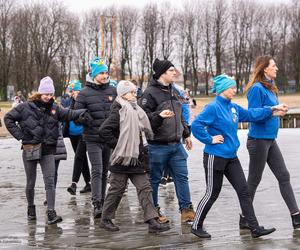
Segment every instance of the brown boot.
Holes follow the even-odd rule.
[[[192,204],[190,204],[187,208],[183,208],[181,211],[181,222],[184,223],[189,222],[193,222],[195,217],[195,212],[194,212]]]
[[[168,223],[169,221],[167,217],[161,212],[160,207],[156,207],[156,208],[158,215],[158,222],[164,224],[164,223]]]

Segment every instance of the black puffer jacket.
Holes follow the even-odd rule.
[[[121,105],[115,101],[111,107],[111,111],[108,118],[103,123],[99,130],[99,134],[101,142],[106,144],[113,149],[116,147],[118,140],[120,132],[120,119],[119,110],[121,109]],[[139,144],[140,153],[138,158],[139,162],[136,166],[112,165],[108,168],[111,172],[118,173],[136,174],[149,172],[149,167],[148,148],[143,146],[142,140],[140,136],[140,146]]]
[[[75,102],[74,109],[83,109],[81,108],[87,109],[94,120],[90,126],[84,126],[83,139],[85,141],[99,142],[99,128],[104,121],[109,115],[111,105],[116,97],[117,93],[116,94],[116,89],[108,84],[102,85],[98,85],[92,82],[87,82],[86,86],[81,90],[77,97]]]
[[[190,136],[190,130],[188,126],[184,120],[182,114],[182,107],[180,102],[177,98],[175,94],[174,90],[171,85],[165,86],[161,84],[156,80],[152,79],[149,86],[146,89],[139,100],[139,105],[144,109],[148,116],[151,124],[152,129],[154,133],[154,139],[148,143],[159,144],[164,144],[180,142],[182,138],[186,138]],[[164,119],[159,115],[162,111],[168,109],[173,111],[175,115],[173,117]]]
[[[6,127],[11,134],[18,140],[22,140],[22,144],[37,144],[41,143],[46,146],[52,146],[56,147],[58,136],[59,138],[59,121],[73,120],[79,118],[80,114],[84,113],[86,110],[78,110],[76,111],[60,107],[54,103],[48,113],[47,111],[41,109],[33,102],[29,101],[21,104],[14,108],[5,115],[4,120]]]

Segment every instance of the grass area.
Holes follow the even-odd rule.
[[[0,101],[0,108],[10,108],[12,105],[12,103],[7,101],[6,102],[2,101]]]

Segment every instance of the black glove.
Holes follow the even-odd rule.
[[[86,111],[82,113],[79,117],[77,121],[77,122],[86,126],[87,126],[91,127],[93,124],[94,120],[93,118],[88,111]]]

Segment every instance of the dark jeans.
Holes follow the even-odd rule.
[[[127,186],[128,180],[129,178],[136,188],[139,201],[144,211],[144,221],[146,222],[153,218],[157,218],[158,215],[153,203],[151,186],[149,180],[148,174],[131,174],[111,173],[110,178],[110,186],[107,193],[104,203],[102,214],[102,219],[114,219],[116,211],[121,200],[124,192]]]
[[[248,223],[251,228],[256,228],[258,224],[254,211],[251,198],[248,189],[245,177],[240,163],[238,158],[229,159],[218,157],[213,155],[209,155],[205,153],[204,156],[203,162],[205,170],[206,184],[206,192],[204,196],[200,201],[197,207],[195,218],[192,228],[197,229],[197,227],[202,227],[203,222],[207,214],[214,203],[217,199],[221,190],[223,181],[224,174],[228,180],[235,190],[238,196],[240,205],[243,213]]]
[[[291,186],[290,180],[290,176],[289,172],[286,167],[283,157],[279,148],[277,144],[276,140],[266,139],[256,139],[248,138],[247,143],[247,147],[249,154],[250,159],[249,166],[248,181],[247,179],[250,195],[253,201],[255,194],[256,190],[262,178],[262,176],[266,163],[267,163],[278,181],[281,194],[291,214],[295,213],[299,211],[293,190]]]
[[[191,204],[191,200],[189,187],[188,182],[187,157],[188,156],[182,144],[178,143],[179,144],[165,145],[159,145],[149,144],[149,156],[150,168],[151,184],[153,192],[153,197],[154,205],[158,207],[158,189],[164,170],[169,167],[171,175],[174,181],[175,188],[176,194],[179,204],[180,210],[187,207]]]
[[[81,173],[82,174],[85,182],[86,184],[90,182],[91,176],[90,178],[90,174],[86,152],[86,143],[82,140],[82,136],[78,136],[70,136],[70,140],[75,154],[74,159],[72,182],[78,183],[80,178]]]
[[[45,185],[47,205],[48,209],[54,209],[55,207],[55,185],[54,181],[55,175],[55,163],[54,156],[53,154],[49,155],[43,155],[40,161],[37,160],[29,161],[26,160],[24,154],[24,150],[22,155],[26,176],[26,195],[27,201],[29,206],[34,205],[34,191],[36,180],[36,174],[37,164],[40,163],[43,176],[44,183]]]
[[[92,178],[91,182],[92,194],[92,198],[93,202],[94,202],[98,201],[103,202],[105,198],[106,187],[107,181],[107,177],[108,167],[110,155],[111,150],[107,147],[99,143],[95,142],[86,142],[88,154],[89,154],[89,159],[91,163],[91,168]]]

